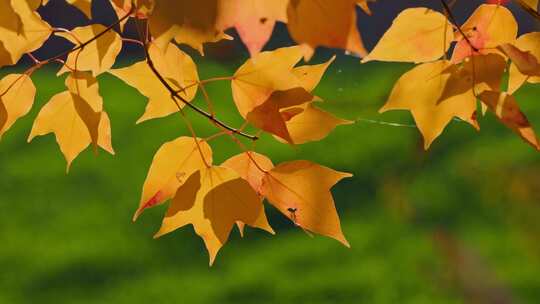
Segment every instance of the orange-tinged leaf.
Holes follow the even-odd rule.
[[[85,15],[88,19],[92,19],[92,0],[67,0],[68,3],[76,7],[85,14]]]
[[[138,119],[137,124],[150,119],[162,117],[178,112],[178,108],[171,98],[170,93],[156,77],[145,61],[140,61],[128,67],[117,69],[113,69],[109,71],[112,74],[138,90],[140,93],[148,98],[148,103],[144,114]],[[170,81],[170,85],[179,91],[179,95],[187,101],[193,100],[197,92],[199,79],[196,66],[191,57],[172,44],[166,50],[164,54],[156,45],[152,44],[149,49],[149,53],[156,68],[166,79]],[[178,104],[183,107],[183,103]]]
[[[92,140],[90,134],[86,125],[77,112],[75,105],[74,94],[68,91],[54,95],[48,103],[42,108],[34,122],[28,141],[31,141],[34,137],[54,133],[57,142],[67,162],[67,170],[69,171],[70,166],[73,161],[82,151],[88,147]],[[110,141],[110,131],[109,118],[102,119],[102,124],[99,129],[104,133],[99,133],[98,144],[109,152],[113,153]],[[107,113],[102,112],[104,116]]]
[[[362,42],[356,23],[356,10],[357,0],[290,0],[287,12],[288,26],[289,32],[295,41],[307,47],[303,55],[307,58],[311,58],[315,48],[320,46],[334,48],[339,48],[364,57],[367,53]]]
[[[16,0],[0,0],[0,7],[2,7],[0,14],[0,66],[7,65],[11,65],[17,63],[22,56],[26,53],[31,52],[41,47],[51,34],[52,30],[49,24],[41,19],[41,18],[26,1]]]
[[[9,74],[0,81],[0,105],[0,137],[14,124],[16,120],[27,114],[30,110],[34,102],[36,91],[36,89],[30,77],[24,74]]]
[[[518,68],[518,62],[512,62],[509,71],[509,79],[508,92],[511,94],[518,90],[525,82],[534,83],[540,83],[540,77],[526,74],[527,70],[525,69],[534,66],[534,61],[530,58],[533,63],[532,65],[523,64]],[[519,49],[519,50],[528,54],[527,56],[533,56],[537,63],[540,61],[540,32],[532,32],[520,36],[512,45]],[[529,74],[534,74],[536,69],[532,68],[533,72]]]
[[[85,71],[91,71],[94,76],[98,75],[109,70],[113,65],[122,47],[122,41],[120,36],[114,31],[108,31],[95,40],[84,47],[84,48],[69,54],[64,67],[58,72],[60,74],[70,70]],[[70,33],[61,32],[57,32],[56,35],[64,38],[76,45],[83,43],[90,40],[102,32],[106,30],[105,26],[98,24],[94,24],[86,26],[74,28]]]
[[[265,175],[266,171],[270,171],[274,166],[271,160],[267,156],[251,151],[246,151],[246,152],[233,156],[224,162],[221,166],[229,168],[236,172],[249,183],[256,192],[260,194],[261,190],[262,181]]]
[[[196,171],[212,163],[212,150],[208,144],[200,139],[196,139],[189,137],[180,137],[161,146],[154,157],[143,187],[140,203],[133,219],[136,220],[139,215],[147,208],[158,205],[173,197],[177,190],[186,180],[191,175]],[[204,157],[204,161],[201,156],[201,152]]]
[[[279,137],[290,143],[294,143],[287,128],[285,118],[281,112],[283,109],[303,104],[312,100],[313,100],[313,96],[303,88],[298,87],[292,89],[281,91],[274,91],[264,103],[256,107],[247,114],[246,120],[253,124],[254,126]]]
[[[431,63],[427,63],[417,66],[402,76],[395,85],[387,102],[379,112],[391,110],[410,110],[420,131],[424,138],[424,146],[427,150],[431,144],[442,132],[448,123],[456,116],[477,128],[476,113],[477,104],[473,89],[478,93],[486,89],[497,90],[500,85],[501,78],[505,67],[505,60],[499,55],[491,54],[489,55],[475,56],[462,67],[455,66],[446,61],[439,61]]]
[[[235,27],[240,37],[252,56],[258,54],[271,37],[276,21],[286,22],[286,11],[288,0],[274,0],[270,1],[250,0],[220,0],[220,10],[219,27],[225,29],[231,27]]]
[[[266,172],[270,170],[274,167],[272,161],[264,155],[251,151],[247,151],[245,152],[234,156],[223,162],[221,166],[232,169],[234,171],[241,177],[249,183],[251,187],[255,190],[257,194],[261,195],[261,185]],[[262,207],[259,219],[254,227],[262,229],[274,234],[273,229],[269,226],[264,209]],[[236,222],[242,237],[244,230],[244,223],[240,222]]]
[[[162,227],[156,235],[158,237],[171,232],[186,225],[192,224],[196,233],[203,239],[210,256],[210,265],[212,265],[219,250],[227,241],[233,227],[237,221],[255,226],[263,208],[262,201],[246,180],[242,179],[238,174],[231,169],[223,167],[211,167],[202,169],[192,174],[185,183],[178,190],[171,204],[163,221]]]
[[[330,189],[341,179],[352,176],[351,174],[339,172],[307,161],[294,161],[280,164],[266,174],[263,181],[262,191],[268,201],[300,227],[306,230],[333,238],[348,246],[349,244],[342,232],[339,218]]]
[[[465,58],[470,56],[476,53],[474,49],[469,45],[469,41],[476,50],[482,54],[492,52],[496,52],[495,48],[506,43],[511,43],[516,39],[518,31],[518,24],[511,12],[505,6],[485,4],[479,6],[461,28],[464,33],[468,36],[468,41],[462,37],[459,32],[457,38],[458,42],[455,47],[452,57],[452,62],[456,63],[460,62]]]
[[[245,118],[253,109],[267,101],[274,91],[283,91],[295,88],[300,86],[299,79],[291,72],[294,66],[299,62],[302,57],[301,47],[296,46],[291,47],[282,48],[269,52],[263,52],[246,61],[236,72],[233,77],[232,84],[233,99],[241,115]]]
[[[482,102],[487,105],[490,110],[495,114],[500,121],[517,134],[526,142],[532,146],[537,150],[540,150],[540,147],[538,139],[525,114],[521,111],[518,104],[513,96],[503,92],[485,91],[479,97]]]
[[[366,62],[374,60],[383,61],[389,61],[412,62],[416,63],[436,60],[442,57],[447,51],[453,39],[453,33],[452,26],[444,15],[438,12],[425,8],[411,8],[402,11],[394,20],[392,25],[379,41],[375,47],[361,62]]]

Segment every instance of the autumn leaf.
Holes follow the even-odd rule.
[[[203,168],[212,163],[212,151],[209,145],[205,141],[188,137],[180,137],[161,146],[155,155],[143,186],[139,207],[134,216],[133,221],[146,209],[161,204],[174,196],[177,190],[186,180],[190,176],[199,169]]]
[[[482,102],[487,105],[490,110],[495,114],[500,121],[517,134],[526,142],[532,146],[537,150],[540,150],[540,145],[537,137],[526,116],[520,109],[518,104],[513,96],[503,92],[485,91],[479,97]]]
[[[131,86],[137,89],[140,93],[148,98],[148,103],[144,114],[138,119],[137,124],[147,120],[166,116],[178,112],[178,107],[171,98],[170,93],[156,77],[145,61],[140,61],[128,67],[110,70],[109,72]],[[187,101],[192,101],[197,93],[199,79],[196,65],[189,55],[180,50],[177,46],[171,44],[164,53],[153,43],[149,48],[149,53],[156,68],[169,81],[171,86],[179,91],[179,95]],[[179,103],[180,108],[185,105],[183,103]]]
[[[511,95],[520,88],[525,82],[534,83],[540,83],[540,75],[534,75],[540,72],[538,65],[540,58],[540,32],[532,32],[520,36],[516,41],[511,44],[520,51],[524,53],[524,62],[519,62],[520,58],[516,56],[511,56],[512,62],[509,69],[509,78],[508,91]]]
[[[203,239],[210,256],[210,265],[212,265],[218,252],[227,241],[233,227],[237,221],[256,227],[263,208],[262,201],[247,181],[243,179],[233,170],[225,167],[210,167],[194,172],[178,190],[163,220],[162,226],[155,237],[159,237],[187,225],[192,224],[196,233]]]
[[[85,71],[91,71],[94,76],[98,75],[109,70],[113,65],[122,47],[122,41],[120,36],[114,31],[108,31],[87,45],[83,48],[69,54],[65,64],[59,72],[61,74],[70,70]],[[78,45],[90,40],[107,29],[103,25],[93,24],[88,26],[78,27],[68,33],[64,32],[57,32],[56,35],[64,38],[76,45]]]
[[[0,4],[2,8],[0,15],[0,67],[6,65],[11,65],[17,63],[24,54],[40,48],[52,33],[52,29],[48,23],[42,20],[40,16],[30,7],[28,2],[24,1],[6,0],[1,0]]]
[[[270,1],[248,0],[220,0],[219,28],[225,29],[230,27],[234,27],[252,56],[258,54],[271,37],[276,21],[286,22],[287,18],[286,11],[288,0],[274,0]]]
[[[311,103],[306,103],[300,106],[301,112],[286,121],[286,126],[292,142],[296,144],[301,144],[313,141],[318,141],[324,138],[333,130],[338,126],[343,125],[347,125],[354,122],[339,118],[315,106],[315,102],[309,102]]]
[[[246,152],[236,155],[226,160],[221,166],[231,169],[237,173],[242,178],[247,181],[257,194],[262,198],[261,189],[263,179],[267,171],[271,170],[274,167],[272,161],[267,156],[251,151],[246,151]],[[256,227],[267,231],[274,234],[273,229],[268,224],[264,208],[262,208],[257,223],[260,223]],[[244,223],[240,222],[236,222],[242,237],[244,233]]]
[[[312,100],[313,96],[303,88],[300,87],[282,91],[274,91],[264,103],[256,107],[247,114],[246,120],[252,123],[256,127],[279,137],[290,143],[294,143],[286,124],[287,116],[283,115],[282,111],[283,109],[303,104]]]
[[[484,54],[498,51],[495,48],[501,45],[512,42],[516,39],[518,31],[518,24],[511,12],[506,7],[498,5],[483,4],[478,7],[463,25],[461,29],[469,39],[465,39],[458,31],[457,36],[457,43],[454,49],[451,61],[454,63],[459,63],[465,58],[477,53]]]
[[[72,93],[72,97],[76,111],[87,127],[93,144],[97,149],[99,137],[99,128],[103,114],[102,110],[103,100],[99,93],[99,88],[97,79],[87,72],[73,72],[67,77],[65,83],[68,90]]]
[[[367,54],[359,33],[356,22],[357,21],[356,10],[357,0],[319,0],[315,1],[311,0],[290,0],[287,11],[288,27],[291,37],[298,43],[304,46],[304,57],[309,59],[313,55],[315,48],[320,47],[339,48],[360,56],[364,56]]]
[[[453,39],[453,33],[452,26],[443,14],[427,8],[411,8],[403,11],[395,18],[390,28],[379,41],[375,47],[362,61],[363,63],[374,60],[383,61],[410,62],[418,63],[436,60],[442,57],[447,51]]]
[[[300,48],[296,46],[294,47],[281,48],[270,52],[263,52],[246,61],[233,75],[232,86],[233,99],[241,115],[245,118],[253,109],[267,101],[274,91],[284,91],[295,88],[300,86],[298,79],[292,72],[293,67],[302,59],[302,53]]]
[[[476,56],[466,62],[462,68],[443,60],[419,65],[403,75],[395,85],[386,104],[379,112],[385,112],[389,110],[410,110],[418,127],[424,138],[424,146],[427,150],[431,144],[442,132],[448,123],[455,117],[467,122],[477,129],[476,112],[477,106],[475,94],[487,89],[495,90],[499,88],[501,79],[506,63],[501,56],[495,54]]]
[[[36,93],[36,89],[32,81],[28,75],[22,74],[9,74],[0,80],[0,139],[6,131],[15,123],[15,121],[28,113],[33,105]]]
[[[334,238],[349,248],[349,244],[342,232],[339,219],[330,190],[341,179],[352,176],[351,174],[339,172],[307,161],[294,161],[280,164],[266,174],[263,180],[262,192],[269,202],[298,226],[308,231]]]
[[[241,177],[247,181],[259,195],[261,192],[262,182],[266,172],[271,170],[274,166],[271,160],[266,156],[253,151],[246,151],[246,152],[236,155],[226,160],[221,166],[229,168],[235,171]]]
[[[78,113],[75,106],[74,94],[68,91],[65,91],[53,96],[46,105],[42,108],[34,122],[28,141],[32,141],[37,136],[41,136],[50,133],[54,133],[57,142],[67,162],[67,168],[68,172],[73,161],[81,152],[87,148],[92,141],[92,139],[85,123]],[[111,143],[110,120],[104,111],[100,121],[98,136],[98,145],[110,153],[114,154]]]

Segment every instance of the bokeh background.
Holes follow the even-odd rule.
[[[395,81],[411,65],[374,63],[360,65],[357,58],[340,55],[315,92],[326,100],[323,107],[339,116],[358,121],[353,125],[340,127],[324,141],[293,147],[281,144],[266,135],[256,149],[271,156],[276,163],[293,159],[308,159],[336,169],[354,173],[354,177],[338,184],[333,190],[345,233],[353,248],[348,249],[328,238],[308,236],[270,208],[268,212],[277,235],[273,236],[249,229],[242,240],[235,231],[213,267],[209,269],[207,255],[202,242],[189,226],[155,241],[151,237],[158,228],[166,206],[150,209],[136,224],[130,221],[138,202],[141,187],[153,155],[161,143],[189,133],[177,115],[136,125],[136,120],[144,110],[145,98],[111,75],[100,76],[101,92],[112,121],[115,156],[87,151],[75,161],[69,174],[65,175],[65,162],[52,135],[37,138],[29,145],[26,141],[32,122],[40,108],[53,95],[63,90],[63,79],[54,77],[55,67],[41,70],[32,77],[38,88],[37,101],[32,111],[1,139],[0,151],[0,303],[540,303],[540,155],[488,114],[480,118],[483,131],[479,133],[460,121],[452,122],[428,152],[422,150],[422,138],[414,127],[385,125],[377,122],[414,123],[407,111],[377,115]],[[232,42],[210,46],[205,59],[194,55],[202,78],[231,75],[248,56],[240,44]],[[373,6],[374,17],[361,16],[360,21],[368,47],[386,29],[399,9],[398,1],[382,0]],[[241,123],[232,102],[229,83],[216,83],[207,87],[222,118],[234,124]],[[85,22],[76,10],[65,11],[61,1],[55,0],[41,12],[58,26],[72,27]],[[527,85],[515,96],[532,123],[540,126],[539,87]],[[234,144],[224,138],[214,142],[216,164],[238,152]],[[204,119],[189,114],[200,136],[216,132]],[[470,13],[475,3],[457,0],[455,10],[461,21]],[[281,25],[269,48],[291,44]],[[126,48],[119,66],[126,65],[140,57],[136,49]],[[45,56],[67,46],[53,40],[39,55]],[[108,12],[98,5],[95,9],[97,19],[106,24],[110,23]],[[522,29],[535,29],[535,21],[515,10],[523,21]],[[320,62],[328,58],[332,52],[323,49],[313,61]],[[438,1],[413,1],[418,5],[436,5]],[[4,69],[1,74],[24,68],[24,62],[20,67]]]

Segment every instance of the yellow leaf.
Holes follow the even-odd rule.
[[[103,100],[99,93],[99,88],[97,79],[87,72],[72,72],[66,79],[66,86],[73,96],[72,97],[76,111],[87,127],[91,137],[91,141],[96,149],[98,145],[100,121],[103,115]]]
[[[501,56],[494,54],[476,56],[466,62],[462,68],[445,61],[439,61],[431,63],[427,63],[417,66],[402,76],[395,85],[387,102],[379,112],[391,110],[410,110],[420,131],[424,138],[424,146],[426,150],[431,144],[442,132],[448,123],[456,116],[477,128],[476,113],[477,104],[473,89],[478,93],[486,89],[497,90],[500,85],[501,78],[505,68],[505,61]]]
[[[178,188],[183,184],[188,177],[196,171],[212,163],[212,151],[209,145],[202,140],[189,137],[181,137],[177,139],[163,144],[154,156],[153,160],[143,187],[140,203],[133,219],[136,220],[139,215],[147,208],[160,204],[173,197]],[[204,161],[201,156],[201,152],[204,157]],[[200,147],[200,152],[197,147]]]
[[[518,24],[511,12],[503,6],[499,5],[494,5],[484,4],[479,6],[466,22],[462,25],[461,29],[468,37],[468,41],[464,39],[460,33],[457,34],[457,42],[452,57],[452,62],[459,63],[465,58],[478,53],[469,45],[469,41],[480,54],[484,54],[492,52],[497,52],[495,48],[506,43],[511,43],[516,39],[518,31]]]
[[[40,111],[35,121],[30,135],[28,141],[31,141],[34,137],[54,133],[57,142],[66,159],[68,172],[72,162],[92,141],[90,134],[86,125],[77,112],[75,105],[74,94],[68,91],[54,95],[51,99]],[[106,113],[102,112],[105,118],[101,119],[100,131],[104,133],[99,133],[98,144],[109,152],[113,153],[110,141],[110,127],[109,120]]]
[[[356,22],[356,10],[357,0],[291,0],[287,10],[288,28],[290,34],[295,41],[306,46],[304,54],[305,58],[311,58],[315,48],[320,47],[339,48],[361,56],[366,56],[366,52],[359,33]]]
[[[41,47],[51,34],[52,30],[49,24],[42,20],[40,16],[32,9],[27,1],[15,0],[0,0],[0,7],[3,7],[0,11],[0,66],[16,64],[25,53],[31,52]]]
[[[149,18],[150,31],[155,39],[155,43],[161,48],[165,49],[173,38],[176,42],[187,44],[202,53],[202,44],[208,42],[216,42],[226,37],[222,31],[218,27],[218,0],[200,0],[196,1],[190,0],[155,0],[155,6]]]
[[[231,27],[235,27],[240,37],[252,56],[258,54],[271,37],[276,21],[286,22],[286,11],[288,0],[274,0],[270,1],[250,0],[220,0],[219,28],[225,29]]]
[[[538,64],[540,60],[540,32],[532,32],[520,36],[512,45],[519,49],[520,51],[528,53],[528,55],[534,57]],[[516,65],[516,62],[512,62],[509,71],[509,79],[508,92],[511,94],[518,90],[525,82],[534,83],[540,83],[540,77],[528,75],[524,74],[525,70],[521,67],[521,68]],[[529,68],[532,66],[530,64],[526,66]],[[533,70],[534,73],[534,67]]]
[[[342,232],[339,218],[330,189],[341,179],[352,176],[351,174],[339,172],[307,161],[295,161],[281,164],[270,171],[263,179],[262,192],[271,204],[288,217],[298,226],[306,230],[336,239],[349,248],[349,244]]]
[[[274,166],[271,160],[266,156],[252,151],[248,151],[234,156],[225,161],[221,166],[229,168],[236,172],[249,183],[256,192],[260,194],[261,190],[262,181],[265,175],[265,171],[271,170]]]
[[[313,65],[305,65],[296,67],[291,71],[296,77],[299,82],[299,85],[305,89],[306,91],[311,92],[316,88],[323,76],[327,69],[334,61],[336,57],[334,56],[326,62],[321,64]]]
[[[68,3],[76,7],[85,14],[88,19],[92,19],[92,0],[67,0]]]
[[[247,181],[260,197],[261,195],[261,191],[262,181],[266,172],[270,170],[274,167],[272,161],[267,157],[261,154],[251,151],[247,151],[245,152],[234,156],[225,161],[221,166],[232,169],[234,171],[242,178]],[[268,223],[264,209],[263,207],[258,219],[253,226],[267,231],[273,234],[275,233]],[[242,236],[243,236],[244,227],[244,223],[240,222],[236,222],[238,227]]]
[[[366,62],[374,60],[383,61],[389,61],[412,62],[416,63],[436,60],[440,58],[445,54],[453,40],[453,33],[452,26],[444,15],[438,12],[425,8],[411,8],[402,11],[394,20],[390,28],[383,36],[372,51],[361,62]]]
[[[232,170],[224,167],[211,167],[201,169],[190,176],[186,182],[178,190],[166,214],[161,228],[154,237],[158,237],[190,224],[192,224],[196,233],[203,239],[210,256],[210,265],[212,265],[219,250],[227,241],[233,226],[238,221],[254,227],[263,209],[262,201],[248,183]]]
[[[333,115],[314,106],[314,103],[308,103],[301,106],[302,112],[296,115],[286,122],[286,127],[290,135],[292,142],[296,144],[301,144],[313,141],[318,141],[324,138],[335,128],[340,125],[346,125],[354,122],[338,118]]]
[[[122,41],[120,36],[114,31],[108,31],[95,40],[84,47],[84,48],[69,54],[65,64],[59,72],[61,74],[69,70],[86,71],[91,71],[94,76],[98,75],[109,70],[115,62],[117,57],[121,50],[122,46]],[[74,28],[70,33],[58,32],[55,34],[62,37],[77,45],[90,40],[100,33],[107,29],[105,26],[98,24],[94,24],[86,26]]]
[[[300,86],[298,78],[291,72],[294,66],[299,62],[302,57],[302,52],[300,47],[297,46],[293,47],[282,48],[269,52],[263,52],[246,61],[236,72],[233,77],[232,84],[233,99],[241,115],[245,118],[249,112],[266,101],[274,91],[283,91],[295,88]]]
[[[282,110],[293,106],[297,106],[313,100],[313,96],[302,87],[295,88],[283,91],[274,91],[264,103],[256,107],[247,114],[246,120],[253,124],[256,127],[279,137],[290,143],[294,143],[288,129],[285,121],[287,117],[282,114]]]
[[[142,61],[125,68],[115,69],[108,71],[112,74],[138,90],[140,93],[148,98],[148,103],[144,114],[138,119],[137,124],[150,119],[162,117],[178,112],[178,108],[171,98],[170,93],[162,84],[154,74],[145,61]],[[149,53],[156,68],[164,77],[170,81],[170,85],[179,91],[179,95],[183,97],[186,101],[192,101],[196,95],[198,87],[199,78],[196,66],[191,57],[172,44],[166,50],[164,54],[160,51],[156,45],[152,44],[149,49]],[[183,102],[179,102],[180,107],[184,106]]]
[[[4,77],[0,82],[0,137],[14,124],[16,120],[25,115],[29,112],[34,102],[36,91],[36,89],[30,78],[24,74],[11,74]]]

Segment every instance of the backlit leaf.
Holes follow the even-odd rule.
[[[16,120],[28,113],[33,105],[36,93],[36,89],[31,79],[27,75],[21,74],[9,74],[0,81],[0,137],[14,124]]]
[[[113,65],[122,47],[122,41],[120,36],[114,31],[109,31],[87,45],[82,49],[69,54],[64,67],[60,70],[60,74],[70,70],[87,71],[91,71],[94,76],[98,75],[109,70]],[[106,29],[103,25],[93,24],[88,26],[80,27],[73,29],[70,33],[60,32],[56,33],[56,35],[63,37],[76,45],[86,42],[102,32]]]
[[[143,187],[140,203],[138,208],[134,216],[134,221],[147,208],[161,204],[174,196],[177,190],[186,180],[190,176],[199,169],[203,168],[212,163],[212,151],[209,145],[202,140],[189,137],[181,137],[177,139],[163,144],[157,152],[154,157]],[[201,152],[204,157],[202,160]]]
[[[214,261],[216,256],[221,247],[227,242],[230,233],[237,220],[251,226],[255,226],[263,207],[261,200],[246,180],[242,179],[238,174],[231,169],[223,167],[211,167],[202,169],[193,173],[179,189],[174,197],[165,217],[161,228],[155,237],[159,237],[187,225],[192,224],[196,233],[203,239],[210,256],[210,266]]]
[[[415,63],[432,61],[441,58],[447,51],[453,39],[453,33],[452,26],[443,14],[426,8],[411,8],[403,11],[395,18],[391,27],[383,36],[375,47],[361,62],[366,62],[374,60],[385,61],[415,62]]]
[[[266,174],[262,186],[262,192],[271,204],[290,219],[298,226],[308,231],[334,238],[349,248],[349,244],[342,232],[339,217],[335,208],[335,204],[330,189],[340,180],[347,177],[351,177],[351,174],[339,172],[307,161],[293,161],[278,165]]]

